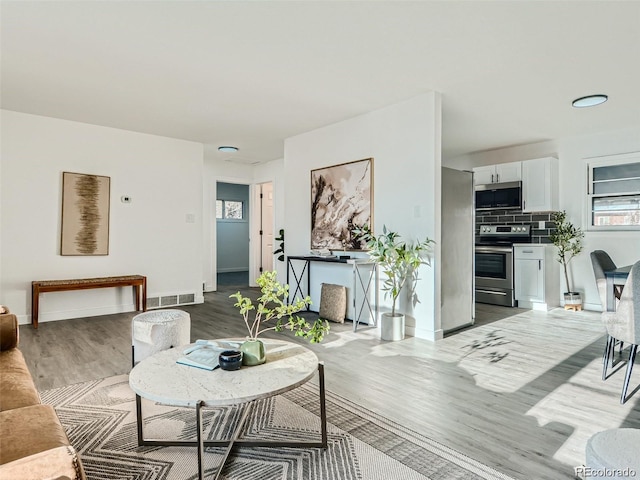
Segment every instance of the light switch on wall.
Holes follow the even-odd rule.
[[[187,213],[185,217],[186,223],[195,223],[195,215],[190,213]]]

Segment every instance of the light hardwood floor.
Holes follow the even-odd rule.
[[[327,388],[353,402],[364,406],[518,479],[573,479],[573,467],[584,462],[584,447],[589,437],[596,432],[610,428],[627,427],[640,428],[640,391],[622,406],[619,399],[626,361],[618,361],[618,370],[605,383],[601,379],[601,357],[604,346],[604,331],[597,312],[567,312],[557,309],[547,313],[495,307],[477,304],[477,326],[454,333],[436,343],[409,337],[399,342],[382,342],[373,327],[361,327],[353,334],[351,323],[333,325],[323,344],[310,346],[325,363]],[[39,390],[128,372],[130,368],[130,322],[135,313],[41,323],[37,331],[27,325],[21,326],[21,346]],[[244,325],[229,299],[230,287],[224,287],[218,292],[205,294],[205,304],[179,307],[192,315],[192,339],[244,336]],[[640,385],[640,370],[637,366],[630,391]]]

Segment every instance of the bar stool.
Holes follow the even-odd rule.
[[[181,345],[190,344],[190,315],[185,311],[173,309],[150,311],[135,315],[132,320],[132,367],[143,359],[157,352]]]

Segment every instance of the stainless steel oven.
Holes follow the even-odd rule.
[[[513,243],[530,243],[530,227],[526,225],[482,225],[475,246],[475,290],[476,302],[515,307],[516,303],[514,296],[513,249]]]
[[[508,306],[515,306],[513,287],[513,251],[512,247],[502,246],[475,246],[475,290],[477,302]]]

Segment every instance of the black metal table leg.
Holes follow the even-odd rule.
[[[241,433],[249,413],[251,409],[251,403],[245,409],[239,422],[229,442],[219,466],[218,470],[213,480],[218,480],[236,443]]]
[[[198,466],[198,480],[204,480],[204,469],[203,464],[204,450],[204,446],[202,432],[202,417],[201,410],[203,403],[200,399],[196,404],[196,428],[198,448],[197,454]]]
[[[318,365],[319,385],[320,413],[321,424],[321,428],[322,448],[326,449],[328,444],[327,425],[326,405],[325,388],[324,367],[324,363],[320,362]]]
[[[137,434],[138,446],[143,446],[144,444],[143,428],[142,421],[142,414],[141,397],[136,393],[136,407],[137,429]]]
[[[360,269],[356,263],[353,264],[353,273],[354,279],[353,283],[354,287],[353,301],[354,313],[354,318],[353,331],[356,332],[358,324],[364,310],[365,306],[368,308],[369,316],[374,319],[374,326],[375,324],[375,314],[369,298],[369,294],[373,282],[375,271],[375,265],[372,266],[367,275],[366,286]],[[357,285],[356,278],[359,282],[363,293],[363,297],[359,311],[356,302],[356,293]]]
[[[295,288],[293,289],[293,293],[290,291],[289,299],[287,299],[288,303],[294,300],[296,295],[300,293],[301,297],[304,297],[302,282],[303,282],[305,272],[307,272],[307,295],[309,295],[310,289],[310,261],[308,260],[301,259],[304,263],[301,271],[298,276],[295,270],[291,259],[287,257],[287,285],[289,285],[289,270],[293,274],[295,282]],[[307,305],[307,311],[310,311],[310,305]]]

